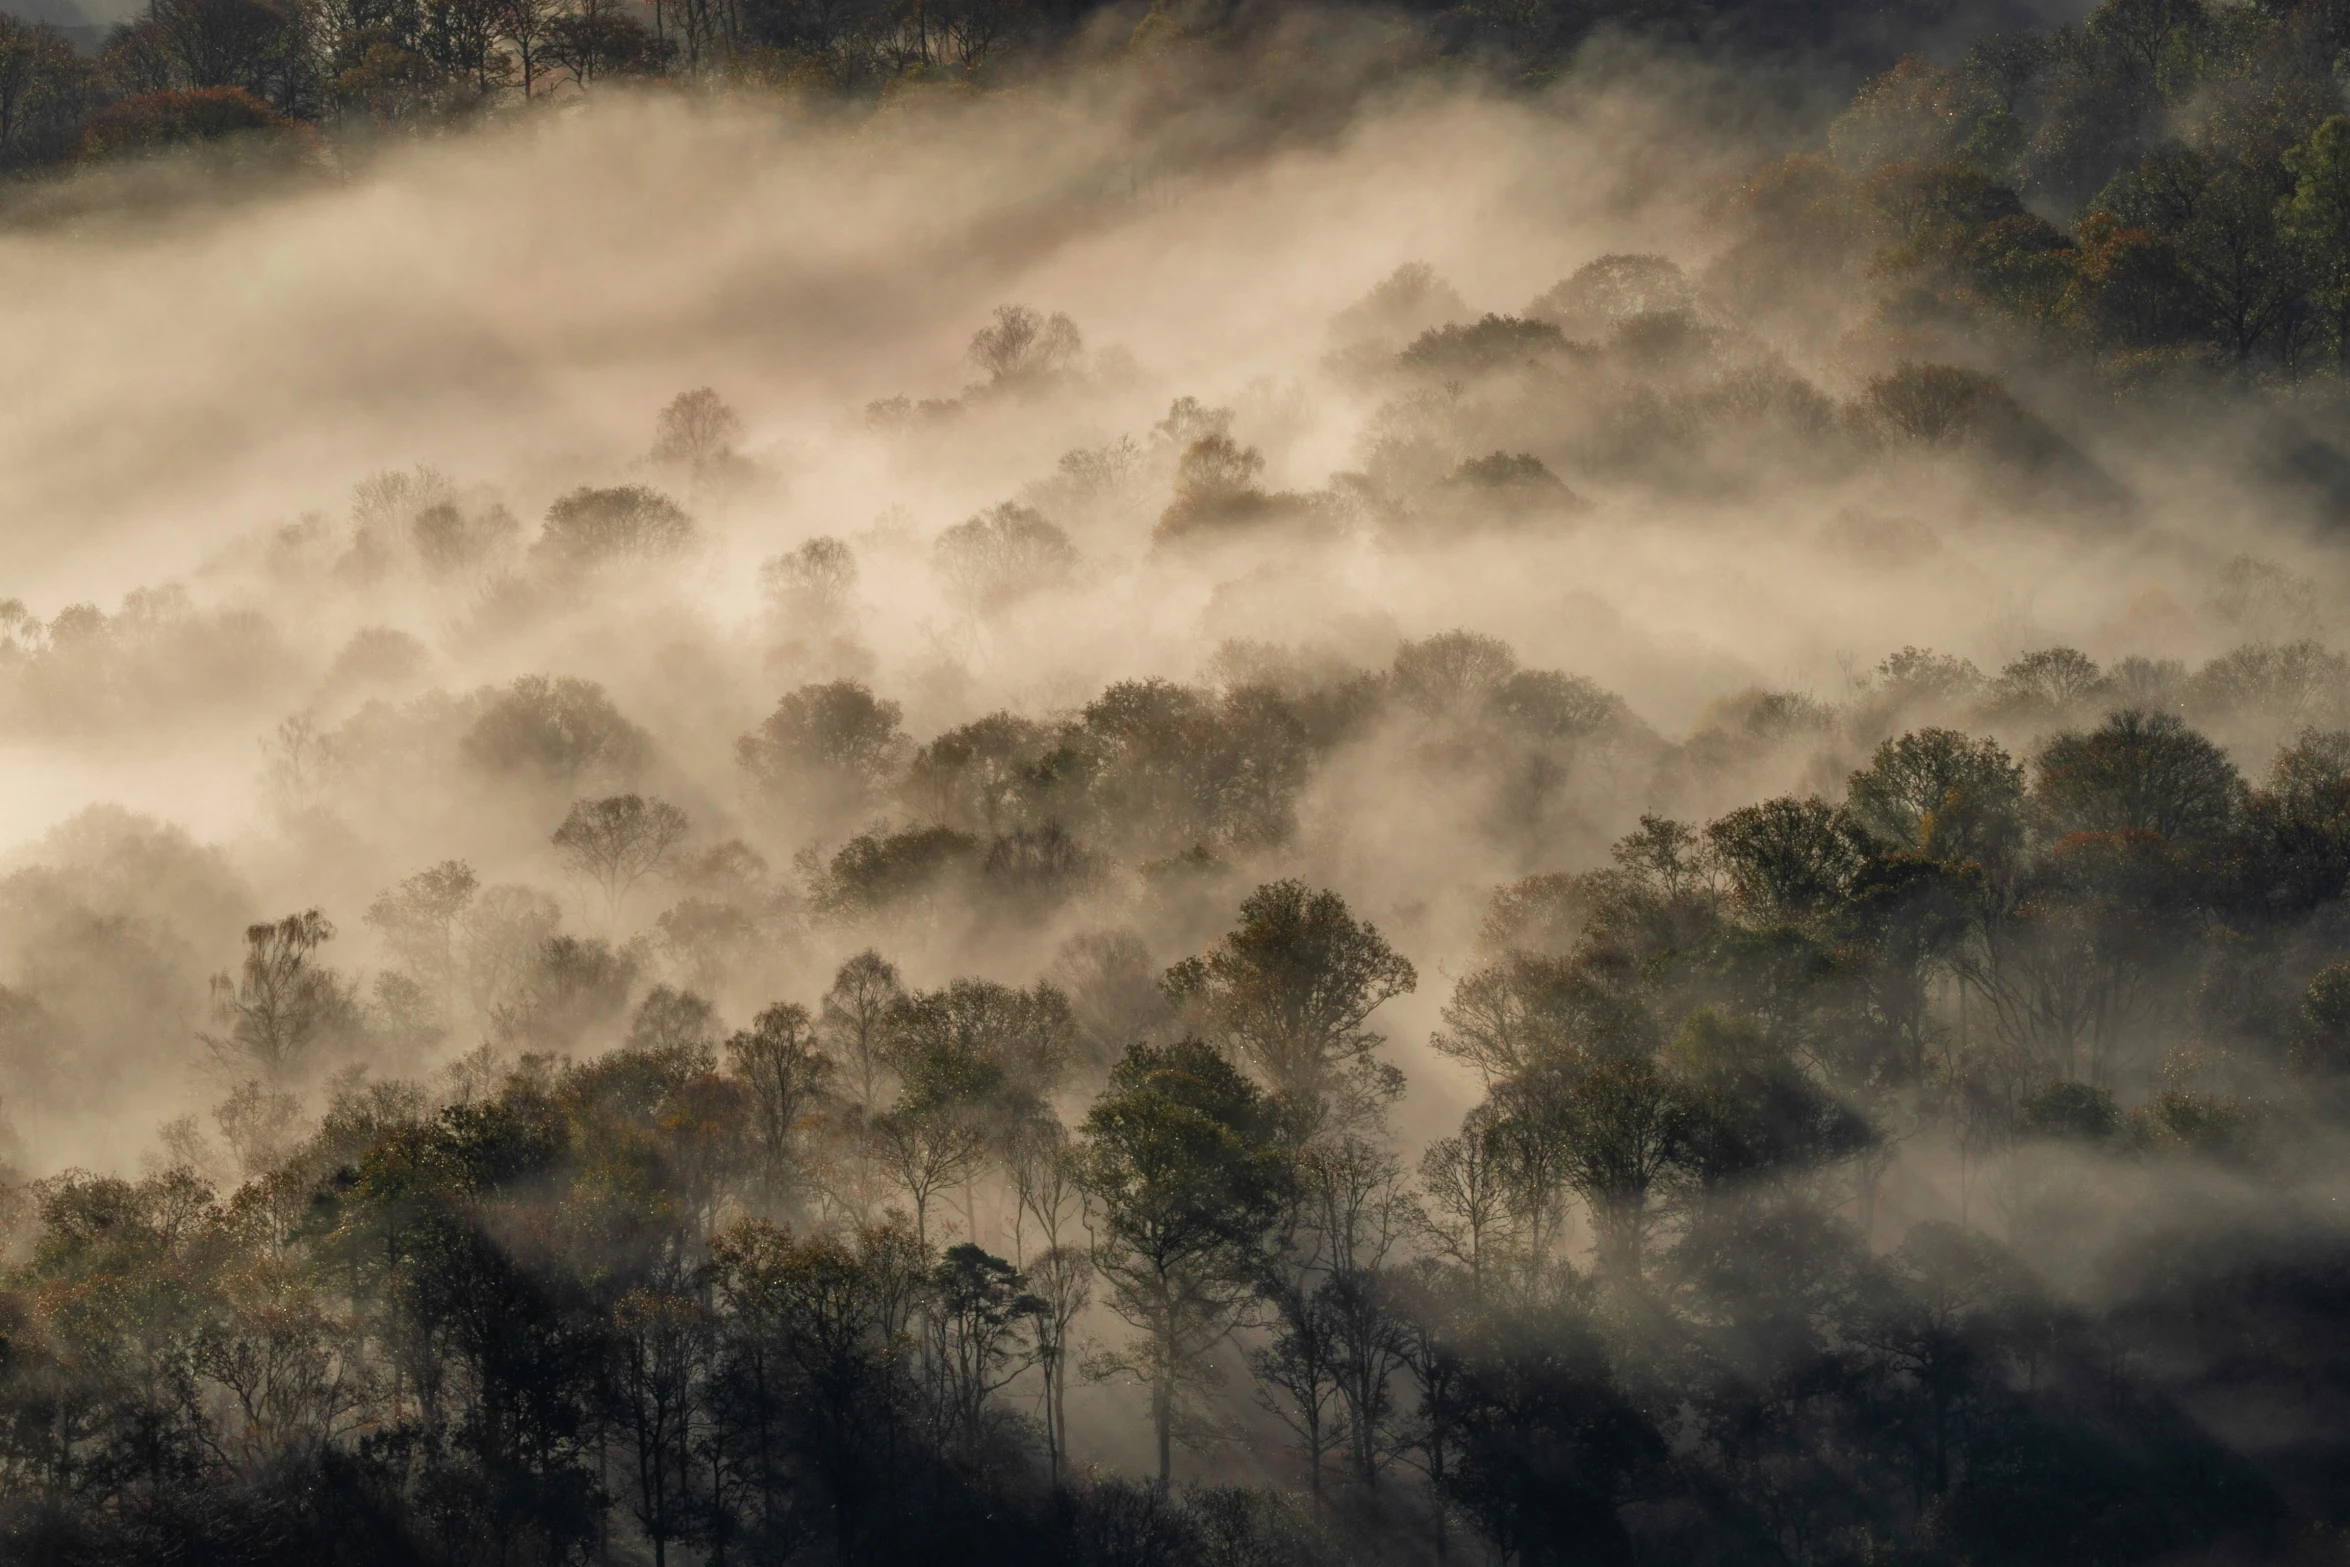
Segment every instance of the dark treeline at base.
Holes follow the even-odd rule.
[[[1774,799],[1695,828],[1652,816],[1602,870],[1505,888],[1435,1043],[1484,1075],[1489,1096],[1406,1177],[1386,1123],[1402,1083],[1364,1022],[1418,976],[1341,898],[1288,881],[1258,887],[1225,937],[1140,988],[958,982],[912,991],[876,952],[851,958],[813,1009],[781,1001],[720,1042],[708,1002],[664,985],[643,995],[620,1048],[588,1060],[477,1052],[437,1090],[344,1073],[315,1132],[271,1149],[295,1105],[272,1087],[353,1005],[317,956],[334,932],[315,912],[252,928],[243,973],[221,979],[216,1053],[259,1073],[218,1114],[250,1175],[225,1201],[186,1163],[136,1181],[68,1172],[20,1188],[25,1251],[0,1298],[0,1537],[10,1561],[1271,1563],[1364,1561],[2049,1563],[2327,1559],[2350,1461],[2350,1239],[2335,1208],[2350,1042],[2350,964],[2340,961],[2350,737],[2307,736],[2255,790],[2177,718],[2127,709],[2045,744],[2030,779],[1993,743],[1934,728],[1887,740],[1838,805]],[[1899,1145],[1947,1151],[2011,1238],[1935,1218],[1872,1250],[1877,1192]],[[1070,1449],[1070,1378],[1135,1386],[1159,1456],[1152,1484],[1097,1475]],[[595,987],[593,952],[553,940],[528,1032]],[[370,916],[389,928],[474,892],[456,864],[397,888]],[[1173,1484],[1178,1447],[1211,1478],[1257,1455],[1279,1485]]]

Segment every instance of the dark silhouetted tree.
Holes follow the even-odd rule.
[[[1173,1441],[1182,1402],[1213,1379],[1212,1354],[1254,1288],[1258,1244],[1278,1215],[1290,1181],[1275,1114],[1260,1092],[1214,1049],[1194,1039],[1165,1046],[1135,1045],[1113,1069],[1108,1088],[1085,1119],[1076,1156],[1080,1180],[1101,1212],[1092,1252],[1113,1308],[1138,1334],[1137,1342],[1100,1360],[1098,1373],[1127,1376],[1148,1389],[1162,1491],[1171,1482]]]
[[[1413,966],[1389,947],[1374,926],[1356,920],[1340,895],[1292,880],[1262,885],[1241,904],[1240,923],[1209,952],[1168,970],[1167,986],[1194,1025],[1258,1073],[1301,1134],[1381,1103],[1393,1093],[1392,1071],[1371,1059],[1382,1039],[1363,1025],[1377,1007],[1417,986]]]

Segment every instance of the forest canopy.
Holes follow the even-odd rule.
[[[154,0],[100,38],[0,16],[0,278],[0,689],[0,1561],[1251,1567],[1451,1562],[1966,1567],[2336,1561],[2350,1517],[2350,568],[2350,9],[2110,0],[2071,20],[2005,7],[800,5],[779,0]]]

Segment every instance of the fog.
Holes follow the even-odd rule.
[[[1339,892],[1418,972],[1370,1021],[1407,1084],[1384,1116],[1407,1166],[1485,1096],[1474,1063],[1431,1047],[1459,982],[1494,963],[1494,894],[1526,877],[1599,871],[1647,813],[1703,824],[1773,795],[1840,801],[1883,741],[1934,724],[1994,737],[2020,760],[2139,701],[2186,716],[2256,783],[2305,731],[2350,727],[2344,686],[2338,395],[2196,384],[2135,404],[2052,356],[1973,356],[1883,313],[1865,252],[1803,259],[1801,224],[1772,226],[1739,193],[1769,160],[1815,147],[1825,85],[1600,47],[1546,92],[1507,91],[1468,71],[1385,72],[1400,37],[1363,22],[1311,33],[1322,71],[1307,112],[1281,114],[1283,40],[1242,64],[1143,54],[990,94],[916,85],[858,114],[759,93],[598,90],[462,131],[312,147],[294,169],[103,169],[19,198],[0,241],[0,599],[0,919],[2,1011],[1,1153],[28,1180],[75,1168],[136,1178],[194,1158],[224,1189],[253,1174],[216,1038],[251,923],[322,910],[356,1021],[273,1083],[300,1105],[284,1151],[361,1080],[415,1079],[441,1101],[538,1050],[595,1059],[655,983],[704,994],[725,1033],[778,1000],[813,1004],[851,954],[876,947],[915,985],[1070,982],[1074,938],[1131,932],[1155,972],[1216,942],[1251,888],[1286,877]],[[850,897],[843,849],[939,823],[988,841],[1000,824],[926,797],[916,749],[993,713],[1075,725],[1109,686],[1151,679],[1296,705],[1295,776],[1236,770],[1270,826],[1192,825],[1143,793],[1087,808],[1081,875],[1016,906],[964,890]],[[1921,1221],[1955,1220],[2017,1240],[2051,1289],[2088,1305],[2127,1290],[2060,1242],[2172,1204],[2181,1229],[2235,1227],[2256,1200],[2239,1176],[1989,1155],[1920,1116],[1844,1216],[1881,1253]],[[903,714],[867,786],[772,781],[756,740],[787,694],[852,680]],[[630,953],[629,1002],[561,1039],[512,1032],[521,964],[557,929]],[[576,802],[631,792],[675,805],[690,825],[643,876],[600,889],[552,837]],[[1998,370],[2015,422],[1920,438],[1887,413],[1886,377],[1929,360]],[[1456,631],[1505,642],[1517,669],[1579,676],[1587,715],[1535,738],[1482,715],[1510,670],[1410,661]],[[454,926],[469,978],[431,981],[378,900],[450,859],[486,889]],[[2159,1093],[2192,1026],[2154,1005],[2115,1025],[2113,1088],[2126,1104]],[[500,702],[534,677],[594,682],[617,725],[581,710],[499,752]],[[657,490],[676,510],[594,525],[676,531],[566,545],[563,500],[583,487]],[[1082,1392],[1077,1439],[1112,1467],[1150,1467],[1124,1393]],[[1556,289],[1622,256],[1670,258],[1667,298]],[[2105,672],[2033,705],[2018,659],[2075,648]],[[1456,332],[1491,316],[1558,326],[1511,349]],[[2334,1134],[2310,1130],[2297,1162],[2323,1210]],[[444,987],[423,1024],[379,981],[403,974]],[[677,398],[700,388],[716,434],[681,444]],[[1108,1057],[1055,1092],[1074,1125]],[[692,909],[732,911],[724,940],[687,933]],[[1898,662],[1920,648],[1972,664],[1965,677]],[[846,578],[802,552],[821,539],[846,545]],[[1952,967],[1931,992],[1946,1013],[1972,980]],[[2238,1062],[2245,1083],[2290,1096],[2275,1068]]]
[[[1172,91],[1136,70],[971,103],[916,90],[868,120],[839,124],[756,100],[600,93],[494,129],[378,151],[191,203],[122,203],[20,226],[0,242],[0,509],[12,520],[8,588],[37,620],[161,587],[185,593],[184,623],[118,635],[110,670],[50,702],[24,672],[0,761],[0,827],[17,865],[45,863],[44,834],[102,802],[187,831],[242,890],[247,915],[316,905],[345,927],[337,957],[366,966],[365,903],[402,874],[455,853],[572,898],[522,820],[464,821],[474,802],[424,798],[286,801],[266,781],[275,726],[299,713],[328,730],[362,706],[558,673],[598,680],[656,740],[658,774],[708,842],[748,833],[781,870],[800,847],[793,823],[750,828],[732,745],[798,679],[851,673],[902,705],[916,741],[1003,707],[1038,719],[1073,710],[1117,679],[1210,679],[1220,645],[1255,641],[1377,670],[1401,641],[1464,627],[1508,641],[1522,662],[1592,678],[1670,741],[1753,688],[1848,701],[1887,653],[1919,645],[1996,667],[2042,645],[2202,661],[2243,640],[2330,631],[2340,581],[2308,494],[2251,473],[2192,410],[2131,428],[2059,383],[2034,408],[2089,456],[2115,493],[2037,492],[1978,451],[1893,451],[1806,473],[1802,440],[1774,430],[1737,436],[1712,474],[1576,472],[1550,450],[1588,509],[1530,525],[1383,528],[1364,516],[1189,558],[1151,546],[1175,454],[1153,432],[1177,396],[1226,410],[1273,491],[1317,491],[1370,459],[1382,412],[1418,406],[1446,465],[1525,440],[1525,421],[1441,383],[1346,373],[1339,316],[1406,262],[1428,265],[1454,301],[1387,333],[1391,351],[1425,325],[1514,313],[1601,255],[1662,253],[1700,280],[1734,235],[1706,212],[1788,130],[1782,110],[1697,67],[1615,62],[1544,98],[1426,84],[1367,90],[1318,134],[1271,126],[1214,96],[1167,117]],[[1490,888],[1518,873],[1588,867],[1641,808],[1725,808],[1775,788],[1838,782],[1806,755],[1659,794],[1634,785],[1528,852],[1503,856],[1381,767],[1328,766],[1307,789],[1298,839],[1250,864],[1341,886],[1435,974],[1458,969]],[[498,562],[434,583],[401,557],[365,581],[350,566],[361,481],[424,467],[475,508],[505,505],[528,538],[552,498],[579,485],[651,482],[690,508],[699,532],[682,559],[599,575],[567,605],[530,611],[484,590]],[[1081,551],[1075,576],[980,618],[950,599],[928,550],[944,528],[1050,480],[1060,455],[1135,442],[1135,473],[1116,493],[1045,508]],[[189,1038],[119,1042],[138,1072],[81,1115],[14,1106],[30,1166],[131,1167],[193,1083]],[[860,559],[844,667],[779,657],[756,566],[814,536],[846,538]],[[882,397],[954,399],[987,381],[965,350],[998,305],[1068,315],[1085,348],[1056,374],[929,423],[878,431],[866,408]],[[1731,334],[1721,362],[1776,362],[1846,398],[1877,365],[1853,353],[1865,297],[1824,301],[1782,278],[1794,315],[1758,331],[1707,299]],[[715,387],[745,424],[729,463],[703,474],[651,461],[653,414],[688,386]],[[2249,626],[2214,605],[2214,568],[2247,551],[2303,580],[2318,622]],[[1391,1031],[1431,1088],[1410,1113],[1449,1126],[1466,1085],[1415,1047],[1442,996],[1435,986],[1395,1008]],[[413,668],[337,671],[352,634],[385,626],[417,639]],[[236,928],[176,931],[208,964],[226,966]],[[2238,749],[2254,773],[2290,731],[2269,725]]]

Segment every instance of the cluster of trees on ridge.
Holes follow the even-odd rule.
[[[1932,44],[1870,79],[1824,133],[1827,152],[1764,166],[1731,197],[1710,304],[1740,318],[1798,319],[1857,295],[1877,300],[1872,333],[1901,357],[2001,364],[2080,352],[2122,362],[2124,384],[2182,359],[2300,374],[2350,363],[2350,130],[2336,69],[2350,43],[2350,14],[2328,0],[2213,7],[2198,0],[2105,0],[2078,24],[2040,30],[1838,13],[1781,17],[1768,5],[1615,17],[1602,7],[1467,7],[1389,22],[1420,29],[1434,54],[1467,51],[1519,62],[1563,59],[1596,27],[1617,26],[1750,52],[1837,45],[1875,71],[1906,41]],[[355,7],[247,0],[159,0],[85,60],[53,29],[0,17],[0,168],[26,170],[242,133],[287,136],[341,123],[429,124],[629,77],[780,82],[869,94],[882,83],[950,77],[984,83],[1085,30],[1080,12],[1001,3],[829,8],[688,0],[652,5],[479,0]],[[1251,12],[1183,18],[1153,10],[1135,33],[1140,44],[1248,47],[1273,21]]]

